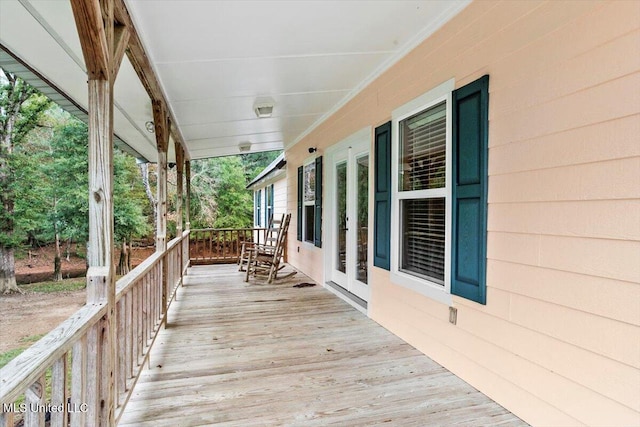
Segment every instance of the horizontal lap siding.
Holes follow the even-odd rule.
[[[273,183],[274,187],[274,213],[278,214],[282,214],[287,212],[287,182],[285,178],[283,178]]]
[[[459,318],[456,326],[448,323],[448,307],[392,283],[387,272],[373,267],[368,315],[530,423],[542,425],[578,424],[605,425],[640,425],[640,95],[640,2],[506,2],[475,2],[390,69],[291,150],[290,165],[300,165],[309,146],[326,148],[365,126],[374,127],[388,120],[393,110],[454,76],[458,88],[486,73],[490,74],[489,179],[487,306],[482,306],[454,296]],[[299,262],[309,270],[322,263],[322,253],[302,248]],[[295,182],[289,177],[289,197],[295,196]],[[316,268],[314,278],[322,281],[322,272]]]

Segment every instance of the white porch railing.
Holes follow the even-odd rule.
[[[108,363],[102,363],[105,355],[112,354],[115,359],[113,400],[115,407],[114,420],[119,419],[141,372],[159,328],[165,323],[167,310],[189,264],[189,230],[169,243],[166,252],[153,254],[128,274],[116,282],[115,318],[116,339],[111,352],[103,347],[104,337],[108,333],[107,304],[85,306],[0,370],[0,402],[2,409],[0,416],[0,427],[13,427],[17,417],[24,417],[24,426],[45,426],[45,415],[49,414],[51,427],[99,425],[100,402],[99,397],[108,385]]]

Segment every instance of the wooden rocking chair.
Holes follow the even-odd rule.
[[[279,228],[275,245],[256,245],[247,251],[249,252],[246,271],[245,282],[248,282],[250,276],[267,278],[267,283],[270,284],[276,279],[287,278],[297,273],[294,271],[282,276],[278,276],[278,272],[285,266],[280,264],[283,257],[286,240],[291,214],[287,214],[284,218],[283,222],[280,228]]]
[[[270,215],[266,229],[264,231],[264,239],[261,243],[258,237],[258,242],[248,241],[242,243],[240,255],[238,259],[239,271],[245,271],[245,268],[249,260],[249,254],[251,249],[255,248],[256,245],[260,245],[275,246],[276,244],[278,232],[281,227],[285,217],[284,213],[281,216],[277,217]]]

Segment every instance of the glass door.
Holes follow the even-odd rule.
[[[330,279],[351,293],[366,301],[369,297],[368,276],[368,252],[369,194],[369,156],[368,152],[369,140],[363,140],[335,152],[331,158],[331,164],[332,222],[330,244],[331,258]]]

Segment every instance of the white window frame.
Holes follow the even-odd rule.
[[[406,287],[414,291],[444,304],[451,305],[452,301],[451,290],[451,241],[452,177],[452,93],[455,88],[455,79],[450,79],[431,90],[393,111],[392,116],[392,140],[391,179],[392,197],[391,220],[391,279],[393,283]],[[413,191],[400,191],[398,179],[399,169],[400,139],[399,123],[403,120],[438,104],[446,101],[446,161],[445,188],[419,190]],[[427,197],[445,197],[445,246],[444,285],[430,281],[405,272],[400,269],[401,238],[401,229],[400,204],[402,199],[413,199]]]
[[[254,222],[254,227],[258,228],[262,227],[262,217],[263,213],[262,204],[262,188],[261,188],[254,191],[254,200],[255,208],[254,217],[255,215]]]
[[[311,240],[307,240],[307,206],[313,206],[313,216],[315,221],[315,198],[311,201],[305,201],[305,168],[309,165],[315,163],[316,156],[305,160],[302,166],[303,168],[303,176],[302,183],[303,187],[302,196],[302,242],[303,244],[308,246],[315,247],[315,222],[314,224],[313,230],[314,235],[311,236]],[[314,178],[314,183],[317,176],[317,174]],[[315,168],[313,173],[316,174]],[[315,187],[314,190],[315,193]]]
[[[264,210],[265,228],[268,224],[269,218],[274,214],[275,206],[273,198],[269,199],[269,195],[272,194],[275,196],[275,189],[270,189],[275,186],[273,183],[265,185],[265,205]],[[269,202],[272,202],[270,207]]]

